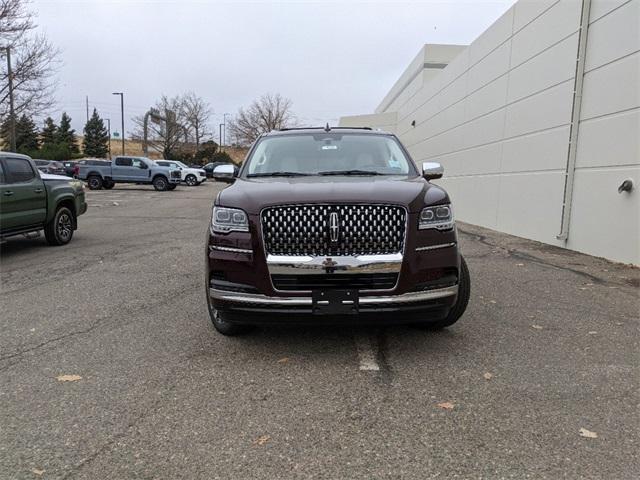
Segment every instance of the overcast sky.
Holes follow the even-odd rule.
[[[341,115],[371,113],[424,43],[469,44],[511,6],[516,0],[430,1],[397,2],[323,1],[253,1],[74,0],[33,0],[40,27],[62,52],[62,66],[59,73],[58,116],[64,109],[72,116],[74,127],[81,132],[85,119],[85,95],[89,96],[90,108],[96,107],[102,116],[112,118],[112,130],[120,130],[119,98],[110,94],[115,91],[125,91],[125,131],[131,130],[130,117],[144,113],[161,94],[173,95],[192,90],[206,99],[216,111],[212,123],[217,126],[225,112],[232,114],[266,92],[278,92],[292,100],[294,112],[303,124],[335,124]]]

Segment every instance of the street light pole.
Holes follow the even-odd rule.
[[[7,64],[8,84],[9,103],[10,109],[10,150],[14,153],[16,150],[16,123],[14,107],[13,79],[10,52],[10,47],[6,47]]]
[[[121,130],[122,150],[122,155],[125,155],[125,145],[124,124],[124,115],[123,92],[114,92],[111,94],[115,95],[119,95],[121,100]]]
[[[111,129],[110,118],[106,118],[106,120],[108,124],[108,147],[109,159],[111,159]]]
[[[226,117],[231,115],[228,113],[224,113],[223,116],[224,133],[223,137],[224,143],[225,146],[227,142],[226,138]]]

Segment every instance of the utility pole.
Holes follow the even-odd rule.
[[[14,107],[13,81],[13,77],[11,64],[10,51],[10,47],[6,47],[7,64],[8,80],[9,102],[10,106],[10,150],[14,153],[16,150],[16,123]]]
[[[111,129],[110,118],[106,118],[106,120],[108,124],[108,149],[109,159],[111,159],[112,158],[111,153]]]
[[[226,117],[231,115],[228,113],[224,113],[223,115],[224,133],[223,137],[224,143],[223,147],[227,142],[226,131]]]
[[[125,155],[125,145],[124,124],[124,115],[123,92],[114,92],[111,94],[115,95],[119,95],[121,100],[121,129],[122,151],[122,155]]]
[[[221,148],[222,146],[222,132],[224,124],[225,123],[220,123],[219,126],[219,144]]]
[[[88,94],[86,97],[86,120],[88,124],[89,118],[89,107]]]

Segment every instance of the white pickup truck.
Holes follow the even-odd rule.
[[[160,166],[181,169],[182,177],[182,181],[189,186],[196,186],[205,181],[206,181],[206,172],[204,169],[192,168],[181,162],[176,160],[156,160],[155,163]]]
[[[117,183],[152,184],[157,191],[174,190],[181,180],[181,170],[158,165],[152,160],[145,157],[118,156],[111,162],[103,165],[87,164],[79,164],[78,178],[87,181],[90,190],[111,189]]]

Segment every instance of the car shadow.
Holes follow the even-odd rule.
[[[26,253],[48,247],[44,234],[42,234],[36,238],[26,238],[21,235],[8,238],[0,245],[0,259],[7,258],[22,253]]]

